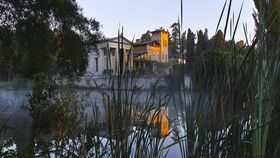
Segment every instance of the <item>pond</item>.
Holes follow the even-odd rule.
[[[10,149],[17,151],[19,155],[25,151],[30,145],[32,137],[32,118],[27,111],[22,108],[23,105],[28,103],[28,98],[26,95],[32,91],[31,85],[29,84],[21,87],[11,88],[8,86],[2,86],[0,92],[0,123],[2,130],[0,132],[1,136],[0,143],[0,147],[6,143],[7,145],[7,140],[13,140],[7,147],[2,147],[2,154]],[[178,104],[182,96],[176,91],[170,91],[166,89],[159,89],[156,94],[152,94],[147,85],[152,85],[154,79],[148,80],[141,78],[138,79],[138,83],[144,83],[145,87],[137,97],[132,97],[131,103],[133,103],[132,109],[133,113],[132,116],[136,118],[140,116],[143,109],[148,105],[152,105],[155,107],[161,103],[159,102],[167,102],[162,108],[165,109],[160,118],[162,125],[164,121],[167,122],[167,137],[163,136],[158,139],[163,142],[162,148],[174,143],[174,133],[172,132],[174,129],[183,132],[182,127],[183,122],[180,116],[183,113],[173,104]],[[78,98],[82,98],[83,102],[88,105],[83,110],[85,115],[89,118],[98,117],[98,121],[100,124],[108,122],[109,109],[104,108],[103,92],[104,93],[112,95],[112,91],[103,87],[103,89],[87,88],[80,83],[73,89]],[[177,157],[181,157],[179,145],[177,144],[169,148],[169,147],[162,152],[162,157],[166,152],[168,158]],[[139,129],[138,126],[141,121],[137,120],[131,125],[132,133],[137,133]],[[131,93],[135,93],[133,89],[129,89],[127,90],[122,90],[121,94],[131,95]],[[152,121],[160,120],[156,117],[152,117],[156,112],[150,112],[148,118]],[[107,142],[106,134],[105,133],[103,137],[103,144]],[[189,93],[185,92],[185,98],[189,98]],[[96,109],[98,115],[93,116]],[[54,157],[54,152],[48,156]],[[103,79],[98,82],[104,82]],[[91,157],[88,153],[87,157]],[[116,89],[115,92],[119,92]],[[150,137],[156,137],[155,135]],[[153,95],[153,97],[149,96]],[[135,148],[135,144],[133,148]]]

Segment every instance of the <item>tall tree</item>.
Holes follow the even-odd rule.
[[[196,51],[198,53],[200,53],[206,50],[207,49],[208,37],[207,29],[203,34],[202,30],[199,30],[198,34],[197,32],[197,39],[198,37]]]
[[[147,41],[151,40],[151,34],[149,30],[147,30],[146,33],[142,34],[141,37],[142,42],[143,41]]]
[[[268,0],[264,1],[258,0],[254,0],[255,5],[258,12],[255,12],[254,15],[256,25],[257,29],[257,34],[266,34],[265,40],[268,47],[268,48],[273,49],[278,49],[280,46],[280,1],[278,0]]]
[[[34,74],[42,72],[49,72],[52,62],[51,58],[55,53],[55,43],[53,38],[53,34],[47,24],[43,22],[38,22],[37,19],[30,18],[29,20],[25,20],[21,22],[16,25],[16,39],[19,45],[17,49],[17,57],[21,58],[20,64],[17,67],[20,73],[26,77],[30,77]]]
[[[195,41],[196,37],[195,34],[190,30],[192,29],[188,29],[187,37],[187,41],[186,46],[188,55],[189,54],[193,54],[195,51]]]
[[[187,47],[187,41],[188,43],[187,39],[187,35],[186,31],[184,31],[181,36],[181,45],[182,43],[181,51],[179,52],[184,52],[184,51]]]
[[[208,33],[208,29],[206,27],[204,33],[204,38],[206,42],[206,45],[208,45],[209,40]]]
[[[92,46],[99,39],[101,35],[99,32],[99,23],[92,19],[88,19],[83,16],[75,0],[65,0],[61,1],[53,0],[43,0],[45,1],[37,0],[7,0],[0,2],[0,12],[2,16],[0,18],[0,27],[7,26],[15,31],[15,42],[17,44],[14,50],[16,55],[16,62],[20,72],[28,77],[40,72],[49,72],[58,58],[62,61],[66,61],[72,63],[71,68],[65,68],[69,70],[68,74],[76,73],[81,74],[85,69],[87,61],[81,60],[77,60],[78,56],[84,59],[87,58],[87,54]],[[62,37],[71,37],[74,33],[77,37],[72,42],[73,45],[80,45],[80,49],[74,49],[77,51],[69,51],[72,49],[62,49],[68,46],[67,44],[68,38],[59,38],[64,41],[58,41],[57,34],[62,35]],[[57,62],[58,68],[62,68],[61,63],[66,67],[71,65],[65,65],[65,62]],[[62,51],[69,55],[61,56],[57,53]],[[65,34],[70,34],[69,36]]]
[[[225,41],[223,32],[220,30],[218,30],[216,34],[216,35],[213,36],[210,40],[210,46],[212,50],[213,48],[217,50],[220,50],[225,48]]]
[[[9,28],[5,27],[0,27],[0,79],[1,77],[6,79],[10,78],[12,72],[11,71],[12,67],[12,63],[11,63],[13,55],[12,46],[13,48],[13,36],[14,34]]]
[[[238,51],[245,47],[245,42],[242,40],[239,41],[235,43],[235,47],[237,50]]]
[[[58,55],[58,67],[60,71],[61,74],[68,75],[72,76],[72,72],[73,73],[79,74],[85,71],[88,61],[87,56],[87,52],[85,48],[85,45],[81,37],[75,32],[71,30],[63,30],[61,37],[62,40],[61,47],[60,51]]]
[[[179,22],[176,22],[174,23],[169,27],[172,28],[171,36],[169,41],[169,45],[170,53],[168,54],[178,55],[180,52],[180,26]]]
[[[197,33],[197,44],[196,51],[197,53],[201,53],[203,48],[202,49],[204,42],[204,36],[202,30],[199,30]]]

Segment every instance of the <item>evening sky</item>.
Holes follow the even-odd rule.
[[[172,23],[177,22],[180,15],[180,0],[77,0],[79,6],[83,8],[83,12],[86,17],[94,18],[101,23],[102,27],[101,30],[107,38],[117,36],[119,25],[124,26],[124,36],[131,40],[135,34],[135,38],[140,38],[140,36],[148,30],[153,30],[162,27],[169,30]],[[183,14],[183,30],[187,30],[189,27],[193,32],[197,32],[200,29],[204,30],[206,27],[208,30],[209,37],[214,35],[216,28],[225,0],[183,0],[184,7]],[[252,14],[255,9],[253,0],[244,0],[244,5],[236,37],[237,40],[241,39],[245,39],[243,24],[246,23],[248,28],[248,37],[252,40],[255,28]],[[242,4],[243,0],[233,0],[231,17],[234,15],[235,22],[237,20],[238,14]],[[221,29],[225,28],[223,23]],[[223,21],[227,20],[224,16]],[[227,38],[229,40],[229,32]]]

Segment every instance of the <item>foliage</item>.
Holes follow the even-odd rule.
[[[147,30],[146,33],[142,34],[141,36],[141,40],[144,41],[150,41],[151,39],[151,34],[149,30]]]
[[[6,27],[0,27],[0,79],[2,75],[4,79],[5,78],[9,78],[10,74],[11,76],[12,70],[11,72],[12,67],[12,63],[11,62],[13,57],[13,53],[12,49],[13,45],[13,41],[12,36],[13,38],[13,32],[9,29]]]
[[[171,36],[169,38],[169,56],[171,56],[178,55],[180,52],[180,44],[181,46],[180,39],[180,26],[179,22],[174,22],[171,26],[170,28],[172,28]]]
[[[70,76],[73,74],[83,74],[86,69],[86,68],[88,61],[87,54],[88,52],[85,47],[85,44],[79,35],[75,32],[71,30],[67,29],[65,29],[61,34],[62,45],[60,49],[61,50],[58,55],[58,59],[57,66],[59,71],[60,69],[60,73],[66,75],[66,76]]]
[[[195,52],[195,41],[196,37],[195,34],[190,30],[192,29],[188,29],[187,37],[187,41],[186,46],[188,55],[189,54],[194,54]]]
[[[196,49],[196,53],[200,54],[201,53],[207,49],[208,47],[208,40],[209,42],[208,36],[208,32],[206,28],[204,34],[202,30],[199,30],[198,34],[197,32],[197,40]]]
[[[186,59],[187,69],[190,71],[192,71],[192,64],[195,53],[195,46],[196,48],[195,41],[196,37],[194,33],[190,30],[192,29],[188,29],[187,35],[186,44],[184,45],[186,49],[186,52],[183,52],[183,49],[182,52],[185,53],[183,57],[187,58]],[[182,42],[184,42],[183,40]]]
[[[159,81],[153,85],[145,100],[139,97],[143,91],[136,85],[131,76],[127,74],[110,77],[108,85],[109,89],[103,89],[96,84],[95,90],[101,98],[101,103],[97,104],[94,99],[89,96],[92,91],[83,90],[78,93],[73,92],[73,85],[58,87],[55,81],[46,74],[41,73],[34,76],[32,92],[28,94],[28,103],[22,107],[28,111],[33,120],[32,125],[32,131],[30,141],[30,145],[22,151],[19,149],[14,153],[26,157],[115,157],[161,157],[168,152],[164,148],[163,144],[165,140],[160,134],[159,126],[161,122],[156,122],[160,117],[159,115],[165,116],[167,114],[161,114],[161,109],[166,107],[168,102],[168,96],[163,96],[158,103],[152,99],[158,96],[160,86],[156,85],[161,82]],[[105,112],[104,116],[100,117],[101,110]],[[167,136],[169,132],[168,130],[163,137]]]
[[[43,22],[38,22],[37,19],[29,18],[31,19],[21,21],[21,22],[17,23],[16,28],[16,32],[15,34],[18,45],[16,52],[16,61],[19,61],[19,63],[14,63],[14,65],[17,65],[15,69],[21,74],[28,78],[37,73],[44,72],[49,72],[50,69],[53,62],[51,58],[55,55],[55,44],[53,34],[48,25]]]
[[[33,126],[35,133],[45,132],[46,133],[50,132],[51,126],[52,121],[50,120],[48,116],[55,106],[54,99],[55,99],[57,95],[57,91],[55,86],[50,79],[46,74],[38,74],[34,76],[34,82],[32,88],[32,94],[30,93],[27,95],[29,99],[28,104],[23,107],[27,110],[28,110],[32,118],[34,119]]]
[[[50,154],[48,147],[49,148],[56,148],[55,152],[57,155],[64,156],[70,155],[72,154],[61,152],[65,149],[60,148],[69,141],[69,138],[73,139],[77,137],[82,127],[83,114],[82,111],[83,110],[82,103],[71,89],[67,88],[63,88],[62,90],[59,90],[54,82],[45,74],[38,74],[34,76],[34,81],[32,89],[32,93],[28,93],[28,104],[24,105],[23,108],[28,111],[33,120],[32,125],[32,131],[31,144],[29,148],[24,151],[18,151],[18,153],[23,153],[27,156],[31,156],[35,153],[39,153],[43,155],[40,156],[46,156]],[[69,143],[69,148],[72,148],[77,145]]]
[[[266,44],[267,45],[269,49],[275,50],[279,49],[279,45],[280,39],[279,40],[280,31],[280,27],[279,29],[280,23],[280,4],[279,0],[272,0],[266,1],[254,0],[255,5],[257,10],[258,11],[254,13],[255,24],[256,22],[257,33],[262,33],[263,28],[267,29],[265,33],[267,35],[267,39]]]
[[[225,42],[224,33],[220,30],[218,30],[216,34],[216,35],[213,36],[210,40],[210,45],[211,49],[221,50],[226,48],[225,46]]]
[[[29,78],[34,74],[42,72],[52,73],[60,72],[67,75],[78,74],[82,74],[85,70],[87,63],[85,60],[89,51],[94,47],[96,42],[102,36],[99,32],[99,23],[93,19],[88,19],[83,16],[80,9],[76,3],[76,1],[68,0],[62,1],[48,0],[44,1],[14,0],[0,1],[0,12],[2,16],[0,18],[0,27],[8,29],[12,34],[9,35],[14,45],[11,50],[3,49],[7,55],[8,54],[14,58],[9,58],[5,57],[5,62],[12,63],[13,72],[19,73]],[[9,47],[10,44],[4,41],[5,47]],[[65,64],[65,67],[61,66]]]
[[[279,96],[279,88],[277,83],[279,74],[279,55],[278,51],[279,45],[277,42],[272,45],[266,42],[274,35],[269,35],[267,26],[271,26],[272,22],[271,20],[268,25],[264,24],[268,17],[258,14],[259,26],[255,37],[251,46],[245,46],[243,41],[235,43],[234,38],[236,31],[230,33],[234,36],[230,41],[225,41],[224,35],[221,30],[217,30],[217,34],[210,40],[210,49],[194,57],[192,77],[192,87],[191,100],[185,105],[183,101],[179,106],[180,110],[185,111],[186,115],[182,115],[186,119],[185,130],[187,133],[187,140],[180,137],[178,142],[181,146],[182,157],[279,157],[279,144],[280,140],[276,133],[278,127],[279,112],[277,104]],[[228,10],[225,31],[226,33],[231,11],[232,0],[225,2],[221,15],[221,19],[224,14],[225,8],[228,3]],[[232,30],[236,30],[238,25],[242,7],[241,8],[237,22]],[[262,2],[258,3],[267,3],[270,1]],[[218,26],[219,28],[220,20]]]
[[[148,118],[158,117],[161,108],[166,106],[167,102],[163,99],[161,103],[151,102],[150,98],[155,97],[158,89],[156,85],[152,88],[151,93],[147,98],[144,106],[138,104],[139,100],[138,96],[142,93],[141,89],[134,89],[129,93],[128,89],[134,85],[129,85],[127,81],[133,79],[129,77],[115,78],[110,82],[113,89],[108,91],[97,88],[102,98],[102,104],[97,106],[92,100],[85,100],[85,102],[77,100],[77,96],[67,89],[58,90],[52,81],[45,74],[40,74],[35,76],[33,91],[29,96],[29,103],[24,106],[30,113],[33,120],[33,144],[30,150],[25,149],[25,156],[33,157],[35,155],[45,157],[49,157],[52,155],[60,157],[151,157],[163,155],[166,151],[162,151],[164,139],[154,133],[156,126],[152,123],[148,123]],[[106,112],[104,120],[100,117],[100,108]],[[124,86],[124,90],[120,89],[114,89],[114,82],[118,82],[117,87]],[[78,98],[84,98],[88,93],[86,90],[85,94],[80,94]],[[137,129],[132,129],[133,124],[137,126]],[[86,108],[93,111],[84,111]],[[153,116],[149,113],[154,110]],[[89,118],[82,114],[87,113]],[[21,151],[17,151],[14,153],[21,153]]]
[[[279,157],[280,153],[279,147],[280,141],[278,132],[280,116],[279,111],[279,63],[279,45],[276,41],[273,34],[278,32],[276,27],[267,27],[275,24],[268,15],[268,9],[277,10],[276,3],[269,4],[276,1],[255,2],[260,14],[255,14],[257,22],[257,32],[251,46],[247,46],[241,41],[235,43],[234,38],[228,41],[225,40],[225,35],[221,30],[217,30],[217,34],[210,40],[210,47],[202,52],[202,42],[197,43],[198,53],[192,56],[192,81],[190,94],[186,94],[184,87],[184,70],[178,70],[178,85],[173,85],[179,94],[179,103],[174,102],[178,117],[182,117],[184,121],[181,127],[186,133],[185,135],[174,130],[174,143],[179,145],[183,157]],[[153,137],[152,132],[157,125],[146,123],[153,108],[159,112],[161,107],[167,106],[170,100],[170,96],[164,96],[157,102],[153,101],[158,94],[159,87],[155,84],[144,100],[144,105],[140,104],[142,88],[134,84],[132,79],[126,74],[110,78],[109,89],[105,90],[97,88],[102,99],[101,106],[106,112],[105,123],[98,123],[99,116],[96,104],[91,102],[93,118],[86,122],[83,116],[84,108],[80,105],[82,101],[77,99],[82,96],[77,96],[69,89],[59,90],[54,83],[47,75],[41,74],[35,76],[33,91],[29,96],[29,102],[25,107],[33,118],[33,144],[28,156],[32,157],[37,153],[43,157],[50,157],[50,152],[59,157],[162,157],[164,150],[169,148],[162,146],[165,138]],[[195,50],[194,35],[189,28],[187,39],[187,52],[193,54]],[[228,4],[228,11],[225,32],[226,34],[231,8],[232,0],[225,3],[221,18],[224,14],[226,4]],[[140,61],[149,66],[154,66],[154,62]],[[47,140],[42,139],[42,132],[51,138]],[[136,129],[131,129],[131,125],[139,124]],[[202,31],[198,33],[201,42]],[[75,40],[77,36],[72,34],[71,35]],[[59,47],[63,53],[64,47]],[[72,20],[66,19],[68,24]],[[76,50],[80,50],[79,44]],[[35,147],[36,152],[32,151]],[[236,26],[237,28],[239,17]]]
[[[134,72],[135,74],[140,75],[156,75],[154,74],[159,75],[166,74],[167,69],[169,68],[170,64],[166,63],[163,63],[155,61],[140,59],[136,61],[135,60],[135,64],[139,66],[138,67],[136,71],[137,72]]]
[[[274,156],[279,156],[280,152],[278,147],[280,138],[277,132],[279,125],[279,115],[280,109],[278,105],[279,92],[276,88],[278,84],[279,72],[278,65],[279,67],[279,58],[280,38],[279,40],[280,31],[279,27],[280,23],[280,2],[276,0],[264,1],[260,1],[254,0],[257,11],[254,15],[256,27],[256,32],[260,39],[258,42],[259,47],[258,52],[258,57],[262,60],[258,61],[259,74],[258,79],[260,83],[258,89],[263,96],[259,98],[259,109],[254,116],[261,118],[263,122],[267,122],[271,120],[275,119],[275,121],[271,122],[266,126],[257,130],[254,138],[259,145],[254,146],[257,151],[257,154],[267,155],[269,153]],[[261,115],[262,110],[267,112],[267,115]],[[255,125],[259,125],[257,121]],[[269,101],[264,102],[265,99]]]

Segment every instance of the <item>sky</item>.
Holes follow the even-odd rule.
[[[170,26],[175,22],[177,22],[180,14],[180,0],[77,0],[78,5],[83,9],[83,13],[86,17],[93,18],[100,22],[101,26],[101,30],[106,37],[113,37],[117,36],[119,26],[124,26],[124,36],[131,40],[135,37],[136,39],[142,37],[140,36],[148,30],[153,30],[162,27],[171,31]],[[195,33],[200,30],[208,29],[209,38],[214,35],[225,0],[183,0],[183,30],[187,30],[189,28]],[[252,14],[255,9],[253,0],[244,0],[244,4],[236,36],[236,40],[245,39],[243,24],[247,24],[249,40],[253,38],[255,28]],[[231,15],[236,21],[242,4],[243,0],[233,0],[232,4]],[[225,23],[222,23],[220,29],[224,30]],[[222,21],[226,21],[225,15]],[[227,33],[227,39],[229,39],[229,33]]]

